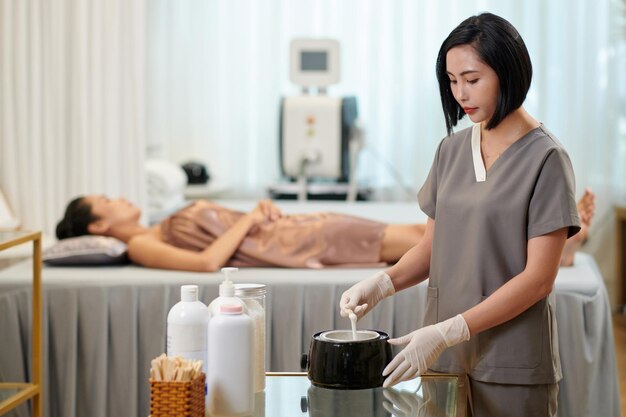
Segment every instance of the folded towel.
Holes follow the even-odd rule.
[[[187,181],[187,177],[183,169],[179,166],[168,161],[162,160],[153,159],[145,161],[148,199],[154,198],[157,200],[163,198],[169,199],[176,195],[180,195],[182,198]]]

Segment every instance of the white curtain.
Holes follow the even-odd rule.
[[[360,115],[367,130],[368,147],[360,159],[359,178],[379,188],[398,185],[397,178],[414,190],[424,181],[436,148],[445,131],[434,70],[436,54],[445,36],[466,17],[487,10],[511,20],[525,39],[534,63],[534,81],[525,107],[564,143],[574,162],[579,191],[590,185],[598,192],[600,206],[607,208],[612,197],[626,194],[626,136],[624,64],[624,3],[620,0],[591,2],[584,0],[473,1],[403,0],[388,1],[372,0],[258,0],[190,0],[182,2],[153,0],[148,11],[147,139],[151,152],[179,163],[192,158],[207,162],[214,175],[236,187],[264,191],[264,187],[279,178],[278,139],[279,101],[283,95],[297,94],[297,88],[289,83],[288,43],[297,36],[337,38],[341,44],[341,82],[328,90],[331,95],[356,94]]]
[[[79,194],[104,193],[113,196],[124,196],[141,205],[144,199],[143,163],[145,151],[144,116],[145,52],[145,6],[142,1],[112,0],[81,1],[77,0],[0,0],[0,185],[24,227],[44,230],[51,235],[69,199]]]
[[[294,36],[333,37],[341,42],[342,81],[328,90],[331,95],[356,94],[362,121],[367,131],[367,147],[360,159],[359,179],[377,188],[394,188],[401,182],[412,189],[401,198],[412,198],[428,172],[436,145],[445,133],[433,65],[439,46],[449,31],[467,16],[488,10],[508,18],[521,32],[533,58],[535,74],[526,107],[564,142],[574,163],[580,193],[585,186],[592,186],[599,195],[599,212],[607,212],[611,202],[626,195],[626,154],[625,9],[623,0],[484,1],[380,0],[185,0],[95,0],[87,2],[75,0],[0,0],[0,186],[25,226],[51,231],[67,200],[74,195],[93,192],[120,195],[144,204],[143,152],[179,163],[192,159],[207,162],[212,174],[235,188],[252,190],[259,195],[279,177],[278,124],[280,97],[297,93],[288,76],[288,43]]]

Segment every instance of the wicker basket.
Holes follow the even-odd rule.
[[[151,391],[150,400],[150,411],[151,417],[172,417],[176,416],[191,417],[205,417],[205,381],[206,377],[204,373],[199,377],[189,382],[161,381],[150,380]]]

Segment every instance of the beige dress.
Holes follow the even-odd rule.
[[[310,214],[284,216],[276,221],[263,223],[250,230],[227,265],[234,266],[312,268],[320,268],[334,266],[356,266],[361,267],[380,266],[380,250],[386,224],[343,214],[321,212]],[[197,201],[173,214],[161,223],[161,234],[165,242],[180,248],[197,251],[203,250],[239,220],[245,213],[236,211],[205,201]]]

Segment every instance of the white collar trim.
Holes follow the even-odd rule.
[[[480,146],[481,140],[481,124],[474,124],[472,131],[471,143],[473,163],[476,181],[479,182],[484,182],[486,179],[486,172],[484,164],[482,158]]]

